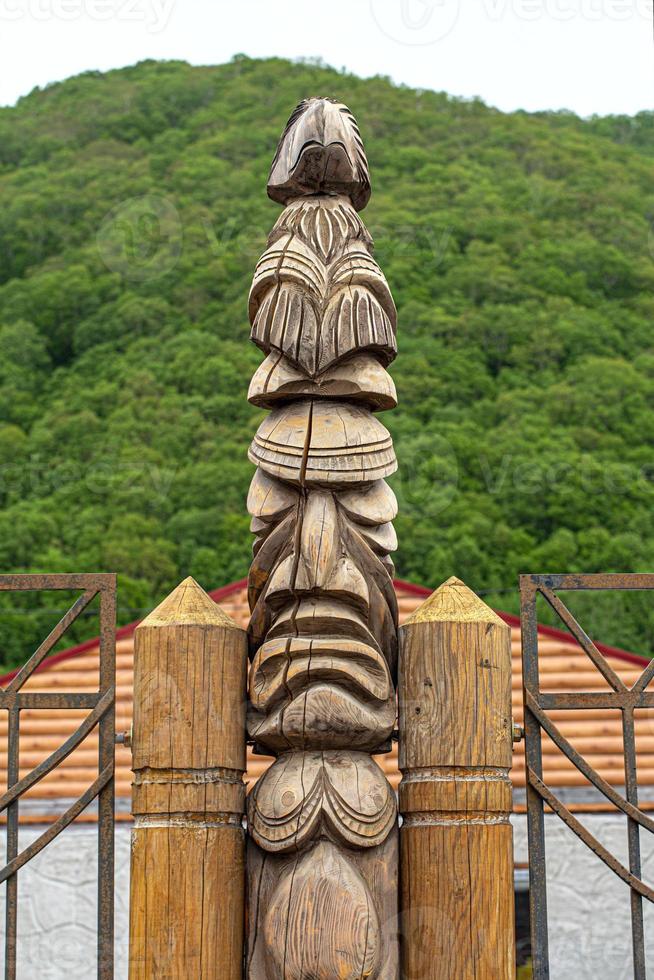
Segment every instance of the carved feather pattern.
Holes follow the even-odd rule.
[[[359,239],[351,240],[332,261],[325,261],[299,235],[286,233],[276,238],[257,263],[249,301],[252,340],[266,353],[276,349],[312,377],[355,352],[373,350],[383,364],[389,364],[396,354],[396,311],[388,285],[379,267]]]
[[[316,197],[293,202],[285,209],[275,225],[269,239],[270,245],[285,233],[296,235],[326,263],[330,262],[352,241],[360,241],[371,253],[373,243],[369,232],[348,199],[344,197]]]

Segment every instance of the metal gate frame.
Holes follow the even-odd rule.
[[[0,692],[0,710],[8,711],[8,745],[7,790],[0,798],[0,813],[7,811],[7,865],[0,870],[0,884],[6,881],[5,980],[15,980],[17,964],[18,871],[69,825],[93,800],[98,799],[98,921],[97,972],[98,980],[112,980],[114,973],[114,806],[116,576],[112,574],[80,574],[38,575],[22,574],[18,575],[0,575],[0,592],[47,591],[53,590],[82,591],[82,595],[77,599],[34,653]],[[99,734],[98,777],[82,796],[77,800],[24,851],[18,852],[19,807],[20,797],[49,773],[77,748],[97,725]],[[69,627],[98,594],[100,598],[99,675],[99,690],[93,693],[63,692],[26,692],[21,689]],[[27,708],[52,709],[88,708],[90,712],[75,732],[52,754],[29,773],[19,778],[20,711]]]
[[[646,980],[642,898],[654,902],[654,890],[641,881],[640,826],[654,833],[654,820],[639,809],[634,723],[634,713],[637,708],[654,708],[654,692],[645,690],[654,676],[654,658],[632,687],[627,687],[557,595],[557,591],[604,590],[654,590],[654,574],[571,574],[567,575],[524,575],[520,576],[524,707],[525,719],[531,932],[534,980],[549,980],[544,808],[545,804],[619,877],[630,887],[634,980]],[[627,818],[629,868],[624,867],[572,814],[543,781],[541,736],[543,731],[588,780]],[[536,602],[539,593],[558,615],[611,688],[605,692],[544,693],[540,691]],[[600,776],[566,739],[545,712],[551,710],[612,708],[622,712],[623,750],[625,765],[625,798]]]

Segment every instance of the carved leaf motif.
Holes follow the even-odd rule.
[[[396,813],[395,796],[379,766],[366,753],[310,752],[288,752],[279,757],[248,797],[248,818],[251,835],[260,845],[273,852],[299,850],[319,834],[326,834],[338,842],[357,847],[374,847],[385,840],[394,824]]]
[[[247,501],[247,507],[248,511],[254,519],[259,519],[263,523],[276,523],[292,509],[297,504],[298,496],[295,489],[269,477],[261,470],[256,470],[250,485]]]
[[[366,526],[372,526],[385,524],[394,520],[397,515],[398,509],[396,496],[390,486],[384,480],[378,480],[365,489],[345,490],[339,493],[339,505],[347,516],[357,523]]]

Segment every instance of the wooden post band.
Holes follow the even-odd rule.
[[[512,753],[510,628],[459,580],[452,578],[437,590],[400,629],[400,767],[403,774],[398,798],[403,819],[401,832],[402,980],[511,980],[515,974],[513,856],[511,824],[512,793],[509,775]]]
[[[135,630],[133,765],[134,770],[129,972],[130,980],[146,980],[191,977],[201,980],[242,980],[245,870],[243,817],[245,798],[245,690],[247,655],[246,635],[191,578],[186,580]]]
[[[451,766],[420,769],[405,774],[400,789],[400,805],[404,818],[404,826],[479,824],[507,823],[512,803],[512,789],[505,770],[500,768]]]

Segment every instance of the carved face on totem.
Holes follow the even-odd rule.
[[[251,642],[255,655],[250,677],[250,733],[262,747],[278,752],[291,747],[376,749],[390,737],[395,720],[396,607],[389,554],[397,547],[392,521],[397,511],[395,496],[383,479],[397,468],[390,435],[371,411],[395,405],[395,389],[385,367],[395,354],[395,308],[386,280],[371,254],[372,241],[349,198],[339,193],[315,195],[315,182],[309,181],[315,196],[296,199],[285,210],[271,233],[268,248],[257,265],[249,301],[253,341],[268,355],[250,384],[250,401],[273,409],[257,431],[249,456],[258,467],[247,502],[256,539],[250,576]],[[303,160],[321,155],[326,184],[339,190],[346,171],[341,165],[336,182],[328,165],[337,146],[356,164],[346,174],[361,192],[368,186],[366,161],[353,117],[342,105],[324,99],[302,103],[290,119],[272,168],[270,181],[296,179]]]

